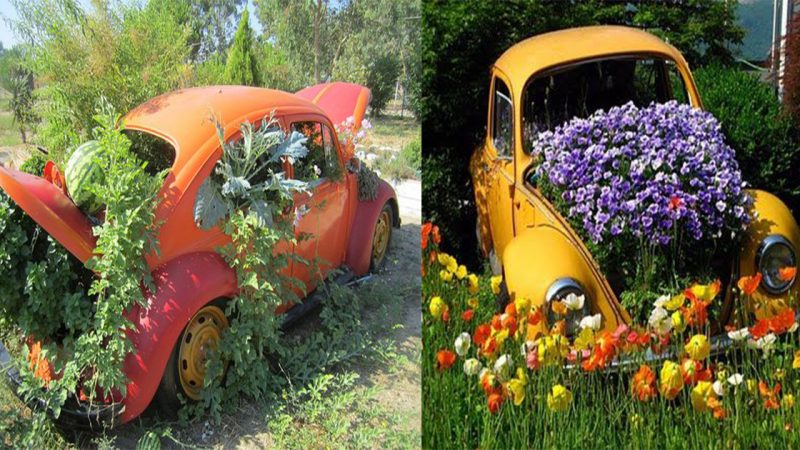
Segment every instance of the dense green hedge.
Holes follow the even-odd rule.
[[[759,80],[758,76],[732,67],[728,68],[714,65],[694,70],[694,77],[704,105],[720,122],[728,144],[734,148],[745,180],[756,188],[763,189],[777,195],[788,204],[796,217],[800,211],[800,178],[797,171],[800,166],[800,133],[794,128],[788,115],[782,113],[780,103],[775,93],[769,85]]]

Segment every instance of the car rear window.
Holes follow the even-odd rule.
[[[167,141],[157,136],[141,131],[128,129],[123,132],[132,142],[131,150],[138,158],[147,164],[145,169],[149,174],[154,175],[166,169],[171,168],[175,160],[176,155],[174,147]]]

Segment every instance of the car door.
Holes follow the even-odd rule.
[[[347,191],[344,167],[335,134],[327,121],[318,116],[293,118],[289,129],[303,133],[307,138],[308,155],[292,165],[292,178],[309,182],[309,192],[295,195],[295,235],[299,238],[295,248],[295,255],[309,263],[294,261],[292,275],[306,286],[298,286],[297,293],[303,296],[312,291],[329,272],[340,265],[344,259],[347,239]]]
[[[482,169],[486,174],[486,208],[490,223],[491,235],[497,257],[502,258],[502,253],[505,247],[514,235],[514,225],[512,207],[512,201],[514,196],[515,170],[513,157],[514,145],[514,109],[512,93],[499,72],[495,72],[492,83],[492,95],[490,105],[490,121],[486,144],[484,148],[484,161]]]

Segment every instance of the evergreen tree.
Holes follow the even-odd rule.
[[[261,85],[260,73],[253,49],[253,32],[249,25],[249,11],[245,9],[235,34],[233,43],[229,51],[225,72],[225,77],[228,83],[252,86],[257,86]]]

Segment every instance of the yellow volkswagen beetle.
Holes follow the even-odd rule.
[[[702,109],[702,103],[687,63],[676,49],[653,35],[637,29],[615,26],[594,26],[552,32],[527,39],[508,49],[492,67],[486,138],[471,157],[470,166],[478,212],[476,231],[480,247],[496,274],[503,274],[508,292],[542,304],[572,293],[586,295],[585,314],[602,314],[604,329],[613,329],[632,320],[583,241],[537,188],[534,173],[537,163],[531,154],[529,144],[542,127],[549,130],[575,117],[587,117],[595,111],[631,102],[639,106],[674,100]],[[741,248],[719,276],[722,281],[723,304],[719,324],[727,324],[732,315],[732,279],[761,272],[764,278],[755,297],[774,299],[797,298],[798,288],[794,278],[783,281],[777,272],[780,267],[796,266],[796,252],[800,245],[800,230],[790,211],[778,198],[764,191],[749,191],[754,200],[755,219],[749,226]]]

